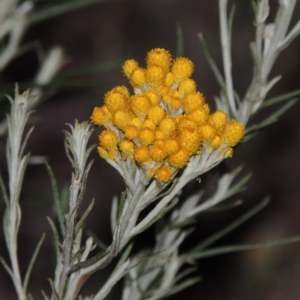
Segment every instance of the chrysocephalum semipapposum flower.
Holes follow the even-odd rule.
[[[113,160],[117,163],[128,157],[141,168],[148,178],[154,178],[161,182],[168,182],[177,171],[187,165],[192,156],[200,156],[207,152],[219,151],[224,158],[232,156],[233,152],[232,147],[239,143],[243,137],[245,132],[244,126],[236,120],[229,120],[227,114],[220,110],[212,113],[202,93],[197,90],[196,83],[191,77],[194,70],[194,63],[186,57],[180,57],[172,60],[170,53],[166,49],[157,48],[150,51],[146,57],[146,68],[140,67],[137,61],[130,59],[123,64],[123,71],[133,88],[134,93],[130,94],[129,90],[124,86],[117,86],[105,94],[103,107],[95,107],[91,117],[92,123],[105,127],[105,131],[100,134],[98,150],[100,156],[107,160]]]

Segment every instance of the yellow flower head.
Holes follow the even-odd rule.
[[[111,120],[112,119],[112,115],[108,110],[106,106],[102,106],[104,107],[95,107],[92,114],[91,119],[92,122],[97,125],[104,125],[108,124]]]
[[[187,149],[183,148],[182,147],[179,151],[173,154],[168,157],[168,163],[172,166],[179,169],[184,167],[187,163],[190,157],[190,153]]]
[[[171,117],[167,116],[163,118],[159,125],[159,129],[163,132],[165,137],[167,137],[169,136],[171,132],[175,131],[177,126],[176,125],[176,121]]]
[[[109,111],[113,113],[115,111],[124,109],[126,106],[126,98],[120,93],[112,91],[109,91],[109,92],[105,94],[104,101],[105,104]]]
[[[148,145],[152,144],[155,138],[155,134],[154,130],[153,130],[149,128],[142,128],[139,132],[138,134],[138,138],[139,142],[143,145]]]
[[[148,115],[149,121],[150,119],[153,123],[157,125],[163,119],[165,115],[165,111],[164,110],[160,105],[155,105],[157,106],[154,106],[149,110]]]
[[[155,145],[150,149],[149,154],[150,152],[150,156],[154,161],[158,161],[158,162],[162,161],[166,158],[167,154],[167,153],[164,147],[163,146]]]
[[[245,130],[243,125],[239,122],[235,120],[230,120],[230,121],[226,123],[225,127],[222,133],[222,137],[225,143],[230,146],[234,146],[241,141],[245,133]]]
[[[172,177],[172,173],[171,169],[165,166],[163,166],[157,171],[155,176],[158,181],[162,182],[166,182],[170,181],[171,177]]]
[[[132,157],[134,152],[134,143],[131,141],[125,139],[121,141],[119,145],[121,151],[126,154]]]
[[[137,117],[143,118],[145,117],[152,106],[151,102],[150,102],[149,98],[141,94],[133,96],[130,97],[130,107],[134,113]]]
[[[162,48],[157,48],[148,52],[146,60],[147,66],[157,66],[161,67],[166,73],[168,71],[171,63],[171,56],[169,52]]]
[[[124,134],[125,138],[130,139],[128,140],[132,140],[136,138],[138,134],[138,130],[136,126],[132,125],[129,125],[124,128]]]
[[[186,128],[180,132],[178,137],[179,139],[180,144],[190,151],[191,153],[195,153],[199,150],[202,139],[201,133],[197,129],[193,128]]]
[[[146,81],[146,78],[145,69],[139,68],[137,68],[131,73],[130,78],[130,83],[131,83],[133,87],[140,87],[144,85]]]
[[[129,124],[131,120],[129,112],[125,110],[119,110],[115,112],[113,116],[113,123],[117,128],[121,129],[125,127]]]
[[[179,151],[180,147],[179,142],[176,138],[168,138],[163,141],[165,150],[166,150],[169,155],[173,154]]]
[[[132,59],[128,59],[130,60],[126,60],[122,67],[124,73],[129,79],[132,74],[134,70],[135,71],[139,66],[136,60]]]
[[[205,100],[203,96],[200,92],[196,92],[198,93],[190,94],[186,95],[183,99],[182,101],[184,110],[186,114],[189,114],[198,109],[202,108],[205,102]]]
[[[227,114],[224,112],[220,110],[218,110],[210,116],[210,120],[213,125],[215,126],[218,131],[222,131],[226,123],[227,119]]]
[[[104,147],[103,148],[108,150],[116,147],[118,142],[118,138],[115,132],[114,132],[110,130],[103,130],[99,136],[100,146]]]
[[[183,57],[178,57],[173,63],[172,68],[172,72],[176,80],[181,80],[185,79],[191,76],[194,70],[194,65],[192,61],[187,58]]]
[[[196,92],[196,83],[193,79],[189,78],[187,78],[183,80],[179,83],[179,91],[182,95],[186,95],[193,94]]]
[[[145,74],[147,83],[152,86],[155,87],[161,85],[165,80],[166,74],[162,68],[158,66],[154,65],[150,65],[146,70]]]
[[[149,160],[150,156],[149,152],[148,147],[144,146],[138,146],[140,147],[136,147],[134,151],[134,158],[138,163],[147,162],[145,161]]]
[[[148,52],[146,59],[146,68],[141,67],[135,59],[126,60],[122,67],[125,74],[133,88],[133,94],[124,86],[117,86],[105,94],[103,106],[94,108],[91,118],[92,123],[106,127],[99,136],[99,145],[97,149],[100,156],[107,160],[115,160],[118,165],[129,159],[141,170],[148,179],[166,183],[171,180],[179,169],[183,168],[193,159],[205,154],[205,151],[214,152],[224,158],[232,156],[234,146],[242,139],[245,133],[244,125],[235,120],[228,120],[227,114],[221,110],[211,113],[210,108],[201,92],[197,91],[197,84],[191,77],[194,70],[194,63],[186,57],[180,57],[172,60],[170,53],[162,48],[156,48]]]

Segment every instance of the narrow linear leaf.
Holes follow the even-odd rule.
[[[112,70],[118,68],[122,65],[122,61],[118,59],[119,60],[112,60],[94,64],[86,65],[85,66],[61,73],[55,77],[54,81],[56,80],[60,80],[72,78],[85,75],[89,75],[95,73],[104,72]]]
[[[15,278],[12,270],[3,257],[0,255],[0,261],[6,270],[8,274],[9,274],[13,281],[14,282],[15,282]]]
[[[259,111],[265,108],[275,104],[279,103],[283,101],[289,100],[296,97],[300,96],[300,89],[299,89],[292,92],[277,96],[270,99],[264,101],[258,110]]]
[[[87,217],[92,209],[94,205],[94,199],[92,199],[92,200],[86,211],[85,211],[83,215],[79,221],[76,225],[75,230],[75,234],[76,236],[78,232],[82,227],[84,222]]]
[[[90,237],[94,238],[93,239],[93,240],[101,250],[105,250],[107,249],[107,245],[97,237],[95,233],[94,234],[91,230],[87,230],[86,234]]]
[[[127,247],[123,253],[116,266],[112,274],[114,274],[125,262],[129,256],[133,247],[133,243],[130,243],[129,247],[128,245]]]
[[[231,7],[229,14],[228,20],[228,24],[229,38],[229,45],[231,45],[232,35],[232,26],[235,13],[236,7],[237,6],[233,4]]]
[[[255,0],[251,0],[251,4],[254,15],[256,15],[257,11],[257,4]]]
[[[284,105],[279,109],[276,111],[269,117],[259,124],[254,125],[249,128],[248,129],[245,137],[243,140],[244,143],[253,137],[262,130],[268,126],[276,122],[281,115],[282,115],[296,103],[299,99],[292,99]]]
[[[63,204],[60,198],[58,188],[56,179],[52,169],[48,163],[49,162],[45,162],[45,165],[47,169],[50,179],[52,188],[55,205],[58,218],[59,225],[60,227],[61,233],[64,237],[66,229],[65,228],[64,217],[63,208]]]
[[[242,251],[259,249],[269,247],[279,246],[287,244],[296,242],[300,242],[300,236],[296,236],[290,238],[280,239],[273,241],[269,241],[260,243],[241,245],[236,245],[220,247],[211,249],[204,251],[201,253],[196,253],[191,255],[192,257],[196,259],[200,259],[204,258],[218,255],[223,254],[235,252]]]
[[[201,33],[197,36],[199,37],[203,52],[215,77],[217,81],[221,87],[224,92],[226,89],[226,85],[222,75],[217,66],[212,56],[205,38],[204,37],[202,33]]]
[[[269,197],[265,197],[263,201],[249,211],[233,222],[231,223],[227,226],[211,236],[206,239],[198,245],[190,250],[189,254],[193,255],[196,253],[201,253],[202,250],[208,247],[212,244],[241,225],[243,223],[263,209],[269,202]]]
[[[235,194],[244,190],[246,184],[252,176],[252,173],[249,173],[246,175],[233,186],[227,191],[227,197],[231,196]]]
[[[164,295],[161,299],[163,299],[170,296],[180,292],[181,291],[193,285],[202,280],[202,278],[198,276],[199,277],[194,277],[190,278],[179,284],[174,286],[168,293]]]
[[[27,295],[27,300],[34,300],[33,296],[30,294]]]
[[[105,2],[109,0],[84,0],[86,1],[78,0],[72,0],[70,1],[60,1],[63,3],[56,5],[48,6],[48,7],[33,14],[30,19],[29,19],[31,23],[37,23],[61,14],[87,6],[96,3]]]
[[[117,219],[117,223],[118,223],[122,214],[126,199],[126,191],[124,191],[123,193],[122,191],[120,198],[120,202],[118,206]]]
[[[4,184],[3,179],[1,173],[0,176],[0,186],[3,197],[6,207],[10,206],[9,205],[9,200],[5,185]]]
[[[183,278],[192,273],[197,271],[198,268],[196,267],[191,267],[189,268],[188,268],[183,271],[178,275],[175,277],[175,281],[176,283],[180,281]]]
[[[48,279],[53,293],[54,300],[60,300],[60,297],[59,297],[54,285],[53,281],[52,279]]]
[[[29,138],[31,134],[34,129],[34,126],[32,126],[28,131],[26,134],[26,135],[22,144],[21,149],[19,153],[20,156],[22,156],[27,143]]]
[[[55,257],[59,257],[59,237],[58,232],[54,223],[51,219],[51,218],[47,216],[47,219],[53,232],[54,236],[55,247],[56,251],[56,255],[58,255]]]
[[[242,204],[243,202],[242,200],[238,200],[234,202],[226,205],[218,205],[214,207],[212,207],[204,211],[203,212],[203,213],[208,212],[216,212],[225,211],[233,208],[238,206]]]
[[[137,235],[144,231],[150,227],[161,218],[168,212],[178,203],[178,199],[175,199],[170,205],[165,208],[158,214],[145,226],[138,231],[136,232],[136,236]]]
[[[192,225],[196,223],[196,220],[193,218],[189,218],[181,222],[173,224],[174,225],[171,225],[170,229],[177,229],[187,226]]]
[[[27,269],[25,277],[23,287],[25,295],[27,291],[27,288],[31,272],[37,256],[39,252],[45,237],[45,234],[43,234],[39,242],[36,247],[34,252]]]
[[[159,287],[162,280],[164,276],[164,266],[160,266],[158,271],[157,273],[152,280],[151,280],[146,288],[146,294],[150,294],[154,291]]]
[[[45,300],[50,300],[50,299],[42,289],[41,292]]]
[[[177,45],[176,50],[177,57],[183,56],[184,54],[184,42],[182,28],[180,24],[178,23],[176,26]]]

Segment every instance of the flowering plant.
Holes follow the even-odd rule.
[[[244,189],[249,176],[235,181],[242,167],[221,175],[213,192],[205,198],[199,184],[190,194],[185,195],[182,190],[190,181],[201,182],[201,177],[225,159],[233,156],[233,147],[249,139],[260,130],[270,124],[296,101],[287,94],[273,100],[265,101],[267,94],[280,77],[269,80],[269,74],[278,55],[300,32],[300,21],[288,32],[289,25],[296,0],[281,1],[278,10],[278,16],[272,25],[266,24],[269,9],[268,0],[261,0],[254,4],[256,31],[255,41],[251,46],[254,64],[253,78],[244,98],[240,98],[234,88],[231,70],[231,27],[233,14],[227,15],[227,1],[219,0],[219,6],[224,77],[219,71],[209,51],[203,35],[199,36],[205,53],[221,88],[220,96],[216,98],[217,111],[212,111],[193,79],[194,63],[188,58],[181,56],[173,58],[169,52],[162,48],[155,48],[147,53],[145,69],[134,59],[126,60],[122,68],[132,87],[132,92],[127,87],[119,85],[104,94],[104,105],[95,107],[91,115],[91,122],[76,122],[65,131],[65,150],[72,167],[71,181],[67,204],[65,206],[58,190],[54,174],[49,164],[45,162],[53,188],[57,220],[48,219],[54,237],[56,256],[55,272],[50,280],[51,290],[50,294],[42,292],[44,299],[58,300],[81,299],[103,300],[119,280],[124,277],[123,300],[162,299],[175,294],[200,280],[199,276],[192,275],[196,269],[192,264],[198,259],[218,254],[299,241],[300,237],[295,237],[253,245],[240,245],[210,249],[212,244],[247,220],[266,205],[267,199],[215,234],[198,243],[191,249],[183,253],[179,248],[185,239],[193,230],[199,214],[212,208],[227,209],[240,203],[235,202],[225,207],[218,206],[222,201]],[[19,266],[17,241],[21,220],[20,194],[25,171],[30,155],[24,155],[24,150],[32,128],[23,137],[28,119],[41,96],[42,89],[38,89],[39,94],[35,95],[28,91],[20,93],[17,87],[14,99],[10,98],[11,111],[1,125],[8,130],[6,158],[8,166],[8,186],[1,177],[0,184],[6,208],[3,219],[4,236],[8,254],[8,261],[0,255],[0,260],[12,280],[19,299],[34,299],[27,291],[30,274],[44,238],[38,243],[23,279]],[[83,235],[83,225],[94,204],[93,200],[80,218],[79,208],[83,200],[89,171],[92,165],[89,156],[94,147],[88,144],[95,126],[102,126],[99,136],[98,154],[117,170],[125,182],[125,190],[120,197],[114,197],[111,210],[112,243],[96,254],[91,253],[97,247],[96,238]],[[84,284],[92,274],[113,263],[117,256],[118,261],[105,284],[97,287],[97,292],[85,298],[79,295]],[[57,48],[54,55],[45,60],[39,80],[44,84],[52,80],[62,63],[62,52]],[[154,224],[157,226],[153,248],[133,252],[134,238]],[[259,124],[248,127],[249,121],[254,114],[270,105],[288,99],[286,104]],[[18,9],[25,19],[28,7],[23,4]],[[18,51],[18,42],[13,51]]]

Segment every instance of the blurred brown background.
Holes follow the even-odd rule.
[[[63,69],[67,70],[110,60],[123,60],[134,57],[143,65],[146,52],[153,48],[162,47],[176,55],[176,25],[181,24],[184,40],[184,54],[196,64],[194,78],[210,104],[214,107],[213,96],[219,94],[219,88],[209,68],[201,49],[197,34],[203,31],[213,54],[221,69],[221,57],[219,37],[218,1],[192,0],[124,0],[101,3],[65,14],[34,26],[25,37],[26,40],[37,40],[47,49],[55,45],[62,45],[69,59]],[[226,163],[230,168],[244,163],[244,173],[253,172],[247,191],[239,195],[245,204],[228,212],[206,214],[201,217],[197,231],[189,238],[183,248],[188,249],[196,242],[221,228],[252,207],[268,194],[272,197],[269,205],[259,214],[216,244],[221,245],[261,242],[300,234],[300,103],[298,103],[279,120],[249,142],[238,147],[233,158]],[[171,299],[240,300],[300,300],[300,242],[290,245],[218,256],[198,261],[199,275],[204,278],[201,282],[173,297]],[[84,78],[85,83],[99,81],[99,86],[87,88],[64,87],[36,110],[38,120],[27,148],[33,155],[46,155],[55,172],[60,188],[70,180],[71,167],[64,153],[62,130],[67,128],[65,123],[88,120],[94,106],[102,104],[103,95],[109,87],[127,83],[119,68],[112,71]],[[44,231],[47,235],[32,274],[29,289],[37,299],[42,299],[40,289],[50,292],[47,278],[53,278],[54,259],[50,228],[45,216],[54,216],[50,183],[45,166],[28,166],[21,203],[23,212],[19,243],[19,255],[22,269],[25,270],[37,242]],[[95,161],[90,173],[84,208],[94,196],[96,204],[86,223],[104,242],[109,243],[111,237],[109,219],[112,196],[121,192],[124,186],[120,176],[104,161],[94,151],[92,155]],[[236,89],[242,97],[252,77],[252,63],[249,51],[249,42],[254,39],[253,17],[250,1],[235,1],[237,5],[233,28],[233,73]],[[300,89],[300,38],[298,37],[280,56],[272,74],[282,74],[283,78],[271,91],[270,96]],[[25,80],[33,74],[38,60],[32,52],[23,62],[18,60],[5,72],[3,80],[15,82]],[[1,265],[0,270],[0,299],[16,299],[11,281]],[[88,295],[96,291],[108,274],[109,269],[90,277],[82,293]],[[121,284],[118,284],[107,299],[120,299]],[[7,257],[1,229],[0,253]],[[300,18],[300,2],[298,1],[293,23]],[[273,16],[278,1],[270,1]],[[96,143],[98,130],[91,139]],[[5,165],[1,163],[1,172],[5,173]],[[5,206],[1,201],[1,216]],[[2,150],[6,140],[1,139]],[[256,121],[264,116],[258,116]]]

